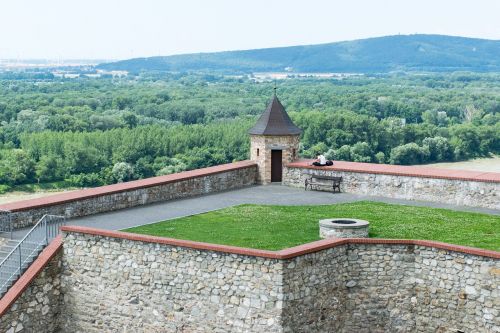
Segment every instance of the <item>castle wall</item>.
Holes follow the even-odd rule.
[[[204,194],[234,189],[255,184],[257,169],[256,164],[250,160],[223,165],[141,180],[77,191],[70,192],[38,199],[34,199],[0,205],[0,208],[12,211],[12,221],[14,229],[25,227],[33,225],[45,214],[62,215],[68,218],[84,216],[138,206],[159,202],[196,196]],[[0,218],[7,218],[3,214]]]
[[[0,300],[0,332],[4,333],[27,332],[48,333],[57,332],[59,325],[59,321],[60,307],[63,302],[63,297],[60,290],[61,264],[62,253],[61,248],[61,239],[57,238],[43,251],[37,259],[15,284]]]
[[[426,241],[365,239],[346,239],[324,240],[280,251],[255,250],[78,227],[63,227],[63,251],[56,275],[51,278],[56,287],[59,304],[50,304],[52,326],[41,321],[40,332],[211,332],[480,332],[500,332],[500,253]],[[43,274],[22,294],[16,303],[20,305],[0,318],[0,323],[13,322],[17,325],[22,315],[27,316],[32,309],[40,309],[44,290],[50,291]]]
[[[305,179],[311,175],[342,176],[341,192],[372,196],[378,196],[410,200],[418,200],[445,203],[449,204],[489,208],[494,209],[500,209],[500,179],[497,174],[491,173],[492,180],[483,181],[485,173],[475,178],[459,177],[451,179],[442,174],[441,170],[437,170],[435,175],[430,172],[422,175],[417,174],[409,176],[402,172],[398,174],[391,174],[392,166],[382,166],[387,169],[385,173],[379,172],[373,172],[363,163],[359,163],[366,168],[357,171],[355,163],[348,163],[352,170],[346,168],[340,169],[335,167],[311,168],[304,163],[294,163],[284,167],[283,174],[283,184],[296,187],[303,187]],[[341,165],[341,161],[335,163]],[[499,180],[494,179],[495,175]],[[450,175],[455,174],[450,171]],[[427,167],[426,171],[431,169]]]
[[[76,233],[65,233],[64,240],[63,270],[61,281],[64,300],[61,316],[61,331],[67,332],[281,332],[280,316],[282,304],[281,293],[282,285],[281,264],[278,260],[265,258],[189,248],[170,245]]]

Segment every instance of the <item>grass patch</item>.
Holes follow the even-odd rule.
[[[319,240],[318,219],[343,217],[364,219],[370,221],[370,237],[375,238],[435,240],[453,244],[469,246],[500,251],[500,216],[433,208],[389,204],[363,201],[363,202],[315,206],[288,206],[240,205],[202,214],[136,227],[124,230],[128,232],[227,245],[270,250],[278,250],[314,241]]]

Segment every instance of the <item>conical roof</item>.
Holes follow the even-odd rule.
[[[301,133],[301,129],[294,124],[286,112],[283,106],[275,94],[274,95],[265,112],[261,116],[253,127],[249,130],[249,134],[256,135],[273,135],[277,136],[290,135],[298,135]]]

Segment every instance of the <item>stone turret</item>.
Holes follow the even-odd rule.
[[[254,127],[249,130],[251,141],[251,160],[256,161],[258,165],[258,183],[265,184],[282,181],[282,168],[284,163],[288,163],[297,160],[301,130],[294,124],[286,112],[283,106],[277,97],[275,93],[265,112],[260,117]]]

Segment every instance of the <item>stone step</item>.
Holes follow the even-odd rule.
[[[15,262],[7,262],[0,266],[0,298],[2,297],[24,272],[33,262],[37,258],[39,254],[43,249],[43,247],[41,247],[31,255],[28,258],[21,268],[21,272],[19,272],[19,265]]]
[[[0,298],[3,297],[3,296],[10,288],[18,278],[19,277],[17,274],[17,276],[2,287],[0,289]]]
[[[9,242],[0,247],[0,262],[9,255],[16,246],[18,246],[19,242],[20,241],[14,240],[10,240]],[[43,247],[41,246],[36,244],[24,242],[21,247],[21,252],[24,254],[29,254],[33,252],[37,254],[39,253],[39,249]]]

